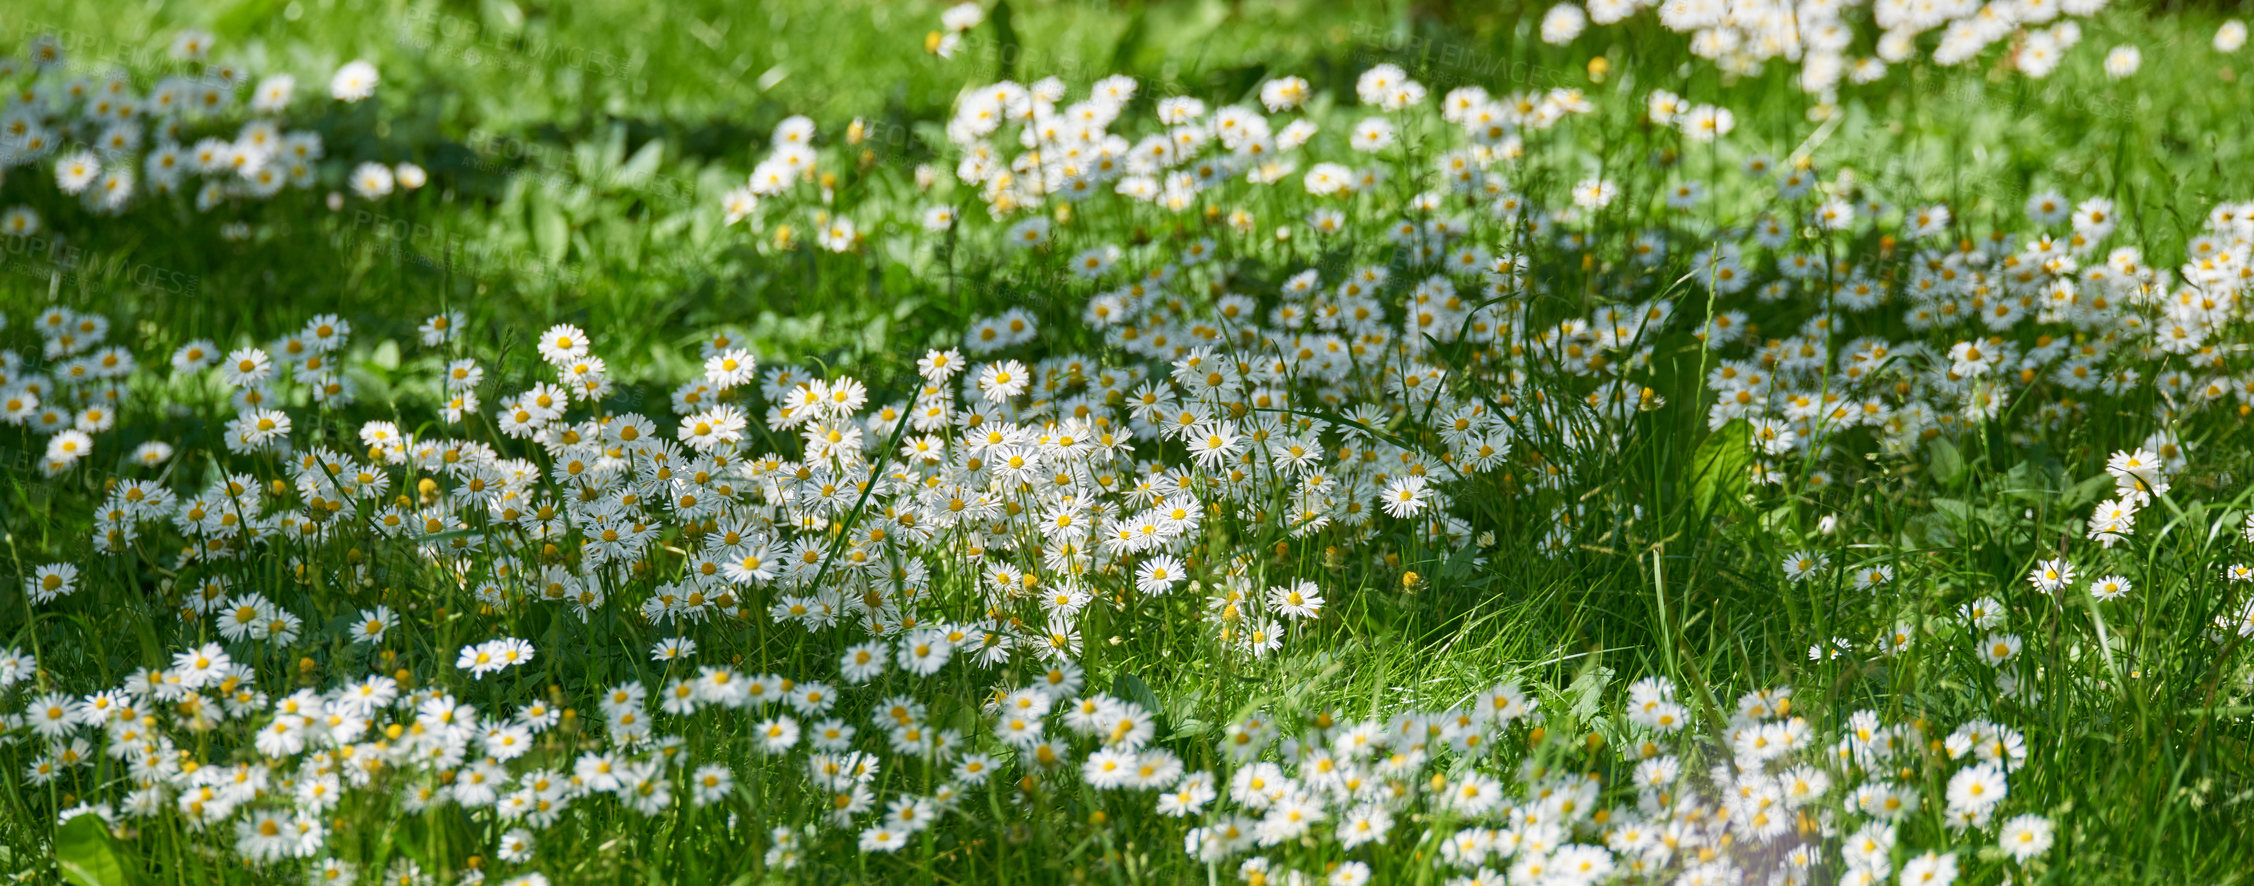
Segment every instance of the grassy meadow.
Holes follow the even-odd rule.
[[[2244,883],[2254,874],[2254,198],[2241,179],[2254,150],[2244,4],[1885,3],[835,2],[24,2],[0,21],[0,757],[0,874],[22,883],[1666,883]]]

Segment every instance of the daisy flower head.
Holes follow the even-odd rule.
[[[1430,503],[1431,497],[1426,477],[1410,476],[1392,480],[1382,494],[1382,506],[1386,513],[1397,518],[1413,517],[1425,510]]]
[[[756,360],[748,351],[739,348],[725,351],[707,359],[704,366],[705,378],[717,388],[725,390],[749,383],[756,378]]]
[[[28,237],[38,234],[41,229],[41,219],[36,210],[27,206],[14,206],[0,212],[0,235],[15,237]]]
[[[1590,178],[1577,183],[1572,190],[1574,203],[1581,208],[1594,211],[1608,206],[1618,194],[1618,187],[1603,178]]]
[[[1311,94],[1308,81],[1298,76],[1287,76],[1266,81],[1262,84],[1260,95],[1262,104],[1272,113],[1294,109],[1304,103]]]
[[[1015,247],[1026,249],[1038,248],[1047,244],[1050,239],[1050,223],[1047,218],[1034,217],[1023,220],[1012,226],[1009,232],[1008,241]]]
[[[2007,779],[2001,766],[1996,763],[1990,762],[1968,766],[1959,770],[1948,780],[1945,793],[1950,810],[1982,811],[1993,808],[2004,800],[2009,791]]]
[[[195,690],[218,680],[231,669],[233,662],[231,658],[218,643],[208,643],[201,646],[176,653],[173,658],[172,677],[176,678],[180,686],[189,690]]]
[[[2073,566],[2062,557],[2039,562],[2029,573],[2028,580],[2036,588],[2046,593],[2056,593],[2074,580],[2076,572]]]
[[[1588,16],[1578,5],[1571,3],[1561,3],[1550,8],[1540,23],[1540,37],[1543,42],[1553,45],[1560,45],[1571,42],[1584,31],[1588,23]]]
[[[532,859],[535,843],[534,833],[530,830],[521,827],[511,829],[502,835],[495,854],[504,861],[512,863],[521,863]]]
[[[2135,45],[2122,45],[2110,50],[2104,61],[2104,70],[2109,78],[2119,80],[2132,76],[2140,69],[2142,61],[2141,52]]]
[[[465,316],[459,312],[445,312],[427,318],[417,329],[422,344],[427,347],[438,347],[452,342],[463,324]]]
[[[1185,436],[1185,442],[1190,453],[1200,467],[1210,471],[1220,470],[1238,453],[1243,451],[1242,438],[1231,421],[1213,421],[1199,424],[1191,428]]]
[[[502,637],[462,649],[457,660],[457,668],[468,672],[475,679],[532,661],[535,651],[529,642],[511,637]]]
[[[85,432],[74,428],[59,432],[50,437],[45,452],[45,458],[51,469],[68,469],[93,451],[93,439]]]
[[[817,243],[825,249],[834,253],[850,252],[858,242],[861,235],[856,225],[851,219],[841,215],[832,218],[818,229]]]
[[[1391,121],[1378,117],[1370,117],[1355,126],[1349,138],[1349,144],[1354,150],[1369,153],[1380,151],[1391,145],[1395,139],[1395,129]]]
[[[2216,51],[2224,53],[2236,53],[2246,44],[2248,37],[2248,28],[2244,21],[2232,19],[2220,26],[2213,38],[2212,45]]]
[[[263,114],[278,114],[285,110],[294,96],[296,82],[293,76],[285,74],[268,76],[258,84],[253,93],[252,106],[253,111]]]
[[[2016,861],[2025,862],[2047,853],[2054,841],[2054,825],[2049,819],[2041,815],[2029,813],[2016,816],[2006,821],[1998,830],[1998,846]]]
[[[137,447],[130,456],[131,460],[146,467],[156,467],[161,465],[172,457],[174,450],[170,444],[160,441],[148,441]]]
[[[2117,451],[2108,459],[2106,471],[2115,479],[2117,490],[2125,497],[2129,495],[2149,496],[2166,492],[2169,486],[2165,478],[2166,463],[2159,454],[2141,448],[2131,451]]]
[[[1679,127],[1685,136],[1694,142],[1711,142],[1733,131],[1735,124],[1734,113],[1728,109],[1716,106],[1702,105],[1692,109],[1678,118]]]
[[[953,349],[943,350],[928,350],[917,362],[917,369],[920,376],[927,382],[934,385],[944,384],[957,372],[963,368],[963,358],[959,351]]]
[[[370,162],[357,165],[350,179],[351,187],[355,194],[365,200],[378,200],[391,194],[397,184],[395,174],[391,168],[382,164]]]
[[[52,563],[36,567],[26,582],[26,594],[34,605],[44,604],[69,595],[77,589],[78,568],[69,563]]]
[[[906,637],[901,643],[897,651],[897,663],[903,671],[919,676],[929,676],[943,666],[950,657],[953,647],[942,631],[934,629],[920,629]]]
[[[2022,649],[2023,641],[2017,634],[1992,634],[1981,643],[1979,651],[1981,658],[1990,665],[2000,665],[2016,657]]]
[[[372,96],[379,84],[379,74],[374,65],[364,60],[354,60],[343,65],[333,75],[330,85],[330,93],[335,100],[350,103],[356,103]]]
[[[539,354],[552,365],[561,367],[590,354],[591,344],[586,334],[576,326],[568,324],[556,324],[542,334],[537,347]]]
[[[171,47],[172,58],[182,61],[200,62],[205,60],[215,41],[210,33],[197,29],[184,29],[175,35]]]
[[[737,188],[729,191],[721,197],[725,225],[733,225],[752,215],[759,207],[759,198],[748,188]]]
[[[2093,597],[2101,602],[2117,600],[2126,596],[2133,589],[2130,580],[2117,574],[2109,574],[2093,581],[2088,588]]]
[[[1148,595],[1162,595],[1171,591],[1186,575],[1183,564],[1172,555],[1161,553],[1145,559],[1136,569],[1136,585],[1138,590]]]
[[[841,656],[840,671],[845,680],[854,683],[865,683],[884,673],[890,661],[890,651],[886,644],[880,641],[871,641],[849,647]]]
[[[1828,567],[1828,558],[1824,555],[1810,551],[1799,551],[1786,556],[1782,566],[1786,579],[1795,582],[1804,582],[1814,577]]]
[[[1320,590],[1314,582],[1303,581],[1292,585],[1271,587],[1269,591],[1269,602],[1275,612],[1293,619],[1308,619],[1318,616],[1324,603]]]
[[[355,643],[370,644],[380,644],[387,632],[397,627],[398,621],[396,613],[387,606],[380,605],[370,609],[362,609],[349,634]]]
[[[1025,393],[1032,381],[1027,368],[1017,360],[1006,360],[995,363],[986,364],[978,373],[975,383],[976,390],[986,402],[998,405],[1006,404],[1012,399]]]
[[[1955,853],[1938,853],[1929,851],[1904,863],[1900,873],[1899,883],[1903,886],[1951,886],[1959,874]]]

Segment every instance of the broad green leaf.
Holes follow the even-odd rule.
[[[1134,674],[1122,671],[1115,676],[1113,689],[1114,695],[1124,700],[1131,701],[1147,710],[1163,724],[1165,710],[1154,693],[1147,684]]]
[[[1115,44],[1111,60],[1111,70],[1126,70],[1130,68],[1132,61],[1142,48],[1147,32],[1146,12],[1138,10]]]
[[[248,34],[252,29],[279,13],[285,4],[284,0],[242,0],[208,19],[214,31],[219,34],[232,36]]]
[[[123,886],[137,881],[133,871],[119,854],[105,822],[99,815],[88,813],[73,818],[58,829],[55,839],[56,860],[64,881],[79,886]]]
[[[1719,502],[1737,500],[1747,488],[1752,457],[1750,445],[1750,426],[1742,420],[1735,420],[1709,435],[1693,454],[1689,481],[1692,498],[1702,512],[1713,510]]]
[[[1020,54],[1019,38],[1014,27],[1012,10],[1007,0],[995,4],[989,16],[994,26],[999,64],[999,75],[1001,79],[1014,79],[1016,63]]]
[[[560,262],[568,251],[570,241],[568,224],[558,207],[543,194],[530,199],[530,207],[533,239],[544,260],[551,263]]]
[[[2061,499],[2060,506],[2071,509],[2098,500],[2117,485],[2110,474],[2101,474],[2076,484]]]
[[[1613,668],[1597,665],[1579,673],[1565,691],[1569,712],[1578,722],[1587,723],[1595,721],[1602,708],[1603,692],[1615,674]]]
[[[1963,501],[1955,499],[1933,499],[1931,503],[1936,513],[1947,516],[1960,525],[1969,525],[1975,517],[1975,512],[1969,504]]]
[[[1964,470],[1964,463],[1962,455],[1954,444],[1945,438],[1936,437],[1929,445],[1929,466],[1935,478],[1945,484],[1953,485]]]
[[[525,23],[525,16],[521,8],[508,0],[483,0],[480,4],[480,16],[485,27],[502,34],[512,34],[522,30]]]
[[[664,145],[663,140],[653,139],[642,146],[620,167],[613,181],[618,185],[627,188],[639,187],[654,175],[663,157]]]

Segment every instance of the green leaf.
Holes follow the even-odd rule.
[[[654,175],[663,156],[664,144],[662,140],[654,139],[642,145],[619,169],[613,180],[618,186],[629,188],[639,188]]]
[[[2070,489],[2060,502],[2064,508],[2076,508],[2082,505],[2099,500],[2107,492],[2115,488],[2114,478],[2108,474],[2101,474],[2081,482]]]
[[[479,9],[482,22],[485,27],[502,34],[512,34],[522,30],[525,22],[525,15],[521,8],[508,0],[482,0]]]
[[[370,362],[375,366],[387,372],[397,371],[400,365],[401,353],[398,344],[392,340],[386,340],[377,345],[370,357]]]
[[[567,252],[570,242],[568,223],[555,203],[543,195],[530,200],[530,207],[533,239],[542,257],[549,263],[560,262]]]
[[[1163,723],[1165,710],[1152,690],[1147,684],[1134,674],[1122,671],[1115,676],[1113,694],[1122,699],[1133,702],[1149,711]]]
[[[1147,25],[1144,11],[1137,11],[1115,45],[1111,59],[1110,70],[1128,70],[1132,61],[1142,48],[1147,32]]]
[[[1750,426],[1743,420],[1735,420],[1708,436],[1693,454],[1689,480],[1691,495],[1701,512],[1711,512],[1721,501],[1737,501],[1747,488],[1752,457],[1750,442]]]
[[[1020,54],[1019,38],[1014,28],[1012,9],[1007,1],[996,3],[990,15],[995,31],[998,57],[1000,68],[999,73],[1000,79],[1015,79],[1015,67]]]
[[[1974,520],[1976,512],[1968,503],[1960,500],[1936,498],[1931,501],[1934,511],[1951,519],[1959,525],[1969,526]]]
[[[257,26],[279,13],[285,4],[283,0],[241,0],[217,15],[207,19],[216,33],[230,36],[247,35]]]
[[[117,886],[137,882],[134,872],[119,855],[106,823],[99,815],[88,813],[74,817],[57,831],[55,839],[56,860],[64,881],[79,886]]]
[[[1615,674],[1612,668],[1604,666],[1595,666],[1584,670],[1576,676],[1564,693],[1568,702],[1568,712],[1577,722],[1586,723],[1594,722],[1601,711],[1603,691]]]
[[[1963,474],[1964,466],[1963,457],[1955,445],[1945,438],[1936,437],[1929,445],[1929,466],[1935,478],[1945,484],[1953,484]]]

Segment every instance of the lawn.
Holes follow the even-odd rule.
[[[198,3],[23,2],[0,17],[0,259],[0,870],[25,883],[273,882],[2242,883],[2254,869],[2254,458],[2254,305],[2245,5],[1819,4],[1531,6],[1434,3]]]

